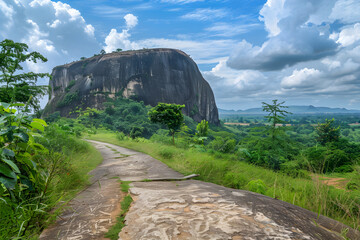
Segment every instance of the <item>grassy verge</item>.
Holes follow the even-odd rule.
[[[55,177],[53,181],[57,185],[53,184],[51,189],[58,198],[62,194],[62,200],[67,201],[75,197],[77,193],[85,188],[89,184],[89,180],[91,176],[88,173],[95,168],[101,163],[103,159],[100,152],[96,150],[94,146],[86,142],[84,143],[86,146],[86,151],[74,152],[69,156],[70,167],[68,172],[63,172]]]
[[[126,214],[128,211],[133,200],[129,194],[127,194],[123,199],[121,202],[121,212],[119,216],[118,216],[116,220],[116,224],[112,226],[109,230],[105,235],[105,237],[109,238],[112,240],[116,240],[120,237],[118,236],[121,231],[124,226],[125,228],[125,218]],[[121,191],[125,193],[128,193],[130,186],[129,187],[130,182],[123,181],[119,181],[121,182]]]
[[[342,222],[356,229],[359,229],[360,223],[359,213],[360,195],[360,191],[347,191],[327,186],[318,181],[314,181],[310,179],[298,178],[294,178],[243,162],[234,160],[233,155],[221,154],[211,154],[198,151],[194,149],[184,149],[173,146],[147,141],[140,142],[132,141],[119,141],[114,133],[109,133],[103,132],[89,137],[90,139],[97,140],[114,144],[132,149],[149,154],[153,157],[160,160],[172,168],[184,174],[196,173],[200,174],[199,180],[211,182],[228,187],[256,191],[265,195],[291,203]],[[253,188],[255,182],[257,186],[262,185],[258,188]]]
[[[55,220],[57,215],[62,212],[62,207],[80,191],[89,185],[89,177],[88,172],[93,169],[102,162],[102,155],[90,144],[78,139],[73,139],[73,145],[82,150],[76,151],[67,151],[67,155],[59,152],[53,152],[47,155],[39,156],[38,160],[38,164],[46,165],[51,169],[55,162],[56,164],[54,173],[44,195],[36,196],[23,201],[16,206],[10,201],[0,201],[0,239],[37,239],[41,231]]]
[[[76,140],[77,143],[83,145],[82,150],[80,151],[72,151],[68,156],[66,160],[68,164],[67,168],[60,171],[55,175],[53,180],[49,187],[49,203],[56,203],[55,208],[52,213],[47,216],[48,219],[43,223],[42,227],[45,227],[52,223],[56,218],[62,211],[63,207],[81,191],[86,188],[89,184],[89,180],[92,175],[87,174],[101,163],[103,159],[100,152],[96,150],[96,148],[87,142],[85,142],[82,140]],[[61,199],[61,201],[57,200]]]

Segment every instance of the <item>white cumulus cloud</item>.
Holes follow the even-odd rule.
[[[310,86],[312,87],[321,73],[319,70],[313,68],[309,69],[307,68],[303,68],[305,69],[297,70],[297,69],[293,71],[292,75],[283,78],[281,85],[284,88],[295,88],[293,87],[301,88],[305,88]]]
[[[341,44],[343,46],[347,46],[351,45],[356,42],[360,40],[360,23],[357,23],[352,26],[347,27],[342,30],[338,35],[338,39],[337,42]]]
[[[119,48],[125,50],[134,49],[138,49],[139,45],[136,43],[131,41],[130,39],[131,35],[129,32],[130,29],[134,27],[138,24],[138,18],[132,14],[128,14],[124,16],[124,19],[126,23],[126,29],[124,29],[120,32],[119,32],[115,29],[111,29],[110,33],[106,36],[104,50],[109,53]]]
[[[233,98],[237,95],[243,97],[248,96],[255,95],[265,87],[267,79],[263,74],[257,71],[249,70],[236,70],[229,68],[226,64],[227,58],[223,58],[211,71],[203,71],[204,78],[211,84],[215,95],[220,101],[224,99]]]
[[[5,2],[0,0],[0,28],[1,26],[0,37],[11,39],[17,42],[25,42],[29,47],[29,51],[37,51],[44,55],[48,59],[48,63],[36,63],[38,64],[27,63],[28,69],[32,71],[39,71],[50,72],[53,67],[78,59],[83,56],[90,56],[100,51],[100,46],[97,42],[94,36],[94,27],[86,22],[79,11],[73,8],[68,4],[59,1],[57,2],[46,0],[22,1],[9,0]],[[4,24],[11,24],[16,27],[7,28]],[[1,14],[6,10],[8,14]]]
[[[126,22],[127,28],[130,29],[134,27],[138,24],[138,18],[132,14],[128,14],[124,16],[124,18]]]

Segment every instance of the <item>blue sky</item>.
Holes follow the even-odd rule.
[[[39,72],[49,72],[55,66],[76,60],[83,56],[89,57],[103,49],[110,52],[120,47],[124,50],[159,47],[165,47],[181,49],[190,55],[198,65],[204,77],[210,84],[214,92],[218,107],[226,109],[243,109],[261,106],[261,102],[276,99],[284,100],[289,105],[307,105],[341,107],[360,110],[360,1],[356,0],[152,0],[148,1],[136,0],[89,0],[85,1],[17,0],[0,0],[0,39],[9,38],[19,42],[27,43],[32,51],[39,51],[50,60],[44,64],[27,64],[27,69]]]

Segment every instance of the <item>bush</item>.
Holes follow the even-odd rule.
[[[75,91],[77,92],[67,93],[62,100],[58,102],[57,107],[61,108],[62,107],[67,106],[74,102],[75,101],[79,100],[79,91]]]
[[[326,172],[330,172],[334,171],[337,167],[340,167],[347,164],[348,163],[350,163],[350,160],[347,155],[343,150],[335,149],[337,150],[331,150],[327,152],[325,171]]]
[[[47,117],[46,116],[45,121],[49,123],[54,122],[60,119],[61,115],[60,117],[60,113],[61,112],[57,111],[51,114]]]
[[[305,155],[310,165],[309,167],[311,171],[316,172],[323,173],[325,169],[326,163],[326,156],[327,148],[325,147],[311,147],[306,150]]]
[[[290,161],[288,162],[282,163],[280,166],[280,170],[287,175],[294,178],[298,178],[311,179],[308,172],[304,170],[302,170],[300,165],[298,161]]]
[[[130,137],[133,139],[137,138],[142,136],[143,132],[144,129],[140,127],[135,126],[133,127],[132,128],[130,132]]]
[[[216,151],[218,151],[222,153],[233,153],[235,149],[236,145],[236,140],[234,139],[228,138],[216,137],[208,146]]]
[[[59,126],[56,124],[51,124],[44,132],[43,137],[40,136],[36,138],[36,142],[40,143],[50,151],[58,152],[62,152],[68,156],[75,152],[85,152],[89,149],[87,143],[70,135],[67,129],[71,128],[67,125],[63,126]]]
[[[121,141],[126,140],[127,136],[122,132],[117,132],[116,134],[116,138]]]
[[[360,186],[359,183],[358,183],[354,181],[349,181],[346,185],[346,189],[349,190],[360,190]]]
[[[238,174],[234,172],[227,172],[224,177],[223,182],[224,186],[226,186],[232,188],[238,189],[242,189],[245,187],[248,182],[248,180],[245,176]]]
[[[268,188],[264,183],[262,180],[258,179],[257,180],[253,180],[248,183],[246,187],[247,187],[248,190],[254,192],[261,194],[265,194]]]

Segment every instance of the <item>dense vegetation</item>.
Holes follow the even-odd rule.
[[[88,183],[88,172],[100,163],[102,159],[100,154],[89,144],[77,138],[74,132],[62,125],[54,124],[49,126],[41,119],[32,118],[25,114],[16,114],[16,110],[13,105],[2,103],[0,107],[0,112],[2,116],[0,141],[1,147],[0,180],[0,239],[23,238],[29,239],[36,236],[44,227],[50,223],[61,210],[63,205]],[[55,210],[51,214],[49,210]]]
[[[46,93],[47,86],[39,86],[35,84],[38,78],[49,76],[45,73],[24,73],[21,64],[27,61],[37,62],[38,60],[47,61],[42,55],[36,52],[27,53],[27,44],[17,43],[10,40],[5,40],[0,43],[0,95],[0,235],[0,239],[36,239],[39,232],[50,223],[61,210],[63,205],[80,190],[88,184],[88,172],[101,162],[101,155],[89,144],[77,138],[72,130],[56,123],[49,126],[44,120],[34,117],[29,110],[32,109],[38,116],[39,98]]]
[[[84,131],[83,126],[94,130],[102,128],[118,132],[133,139],[142,138],[166,142],[169,136],[165,129],[169,129],[172,137],[177,130],[178,145],[187,148],[192,147],[205,152],[236,155],[238,160],[279,171],[294,177],[308,177],[308,172],[319,173],[344,173],[354,171],[359,162],[360,156],[359,132],[360,128],[350,126],[334,120],[323,119],[315,125],[305,124],[294,124],[290,126],[278,126],[286,122],[285,118],[290,116],[281,107],[275,111],[269,109],[277,103],[264,105],[264,110],[268,110],[269,114],[263,123],[255,123],[249,126],[235,125],[211,126],[209,130],[201,130],[205,122],[199,125],[189,118],[185,116],[185,124],[180,128],[178,122],[175,130],[165,124],[161,125],[153,123],[149,120],[156,108],[151,111],[149,106],[145,106],[144,103],[118,97],[105,103],[105,110],[101,111],[93,109],[87,109],[83,111],[78,111],[79,116],[76,120],[62,119],[63,125],[68,125],[71,130],[79,133]],[[47,123],[60,120],[59,113],[55,113],[46,118]],[[170,118],[163,114],[164,119]]]

